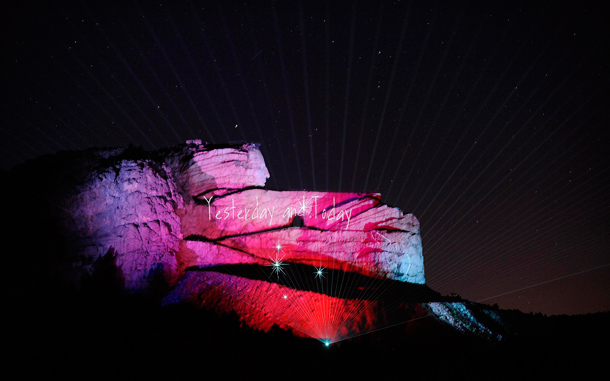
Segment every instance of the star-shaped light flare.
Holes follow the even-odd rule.
[[[285,273],[282,267],[287,265],[286,263],[282,262],[283,258],[283,255],[280,259],[277,255],[275,259],[271,258],[269,259],[273,262],[270,264],[265,266],[269,266],[272,267],[272,273],[276,273],[277,276],[279,280],[279,277],[280,273],[286,274]]]
[[[299,201],[299,211],[295,214],[302,216],[303,218],[306,214],[309,215],[311,210],[312,210],[312,205],[311,200],[306,200],[304,195],[302,201]]]
[[[324,276],[324,268],[320,266],[319,268],[317,267],[315,267],[316,271],[314,272],[315,276],[315,278],[320,278],[321,280]]]
[[[276,252],[276,258],[282,250],[283,252],[283,247],[280,241],[278,240],[274,246],[274,248]]]

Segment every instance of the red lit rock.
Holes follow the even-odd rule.
[[[487,310],[477,311],[471,304],[448,302],[424,285],[425,281],[419,222],[414,216],[382,203],[380,194],[265,190],[264,186],[269,174],[257,145],[214,146],[191,140],[187,144],[153,152],[133,148],[68,153],[70,166],[63,189],[53,189],[52,204],[58,207],[62,250],[41,262],[75,283],[89,285],[100,271],[121,282],[100,282],[104,286],[130,292],[151,291],[164,295],[164,305],[187,301],[225,313],[234,311],[248,326],[267,331],[274,324],[303,336],[334,342],[390,325],[431,315],[463,332],[471,332],[492,339],[500,338],[481,321],[499,319]]]
[[[419,223],[415,217],[381,203],[380,194],[294,191],[272,191],[263,189],[269,174],[257,145],[213,146],[195,140],[183,145],[149,154],[139,151],[127,159],[129,152],[117,151],[101,151],[97,161],[90,163],[91,173],[66,200],[65,227],[74,261],[71,265],[75,279],[81,271],[90,272],[95,261],[110,251],[116,253],[116,264],[123,274],[127,291],[146,290],[152,275],[161,272],[170,285],[189,267],[255,263],[266,265],[279,255],[286,262],[321,266],[358,272],[362,274],[421,284],[425,283]]]

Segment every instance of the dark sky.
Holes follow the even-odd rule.
[[[384,201],[416,215],[421,223],[427,284],[444,294],[455,292],[467,299],[548,314],[593,312],[610,309],[610,224],[608,154],[609,100],[609,27],[602,8],[586,2],[484,1],[357,1],[200,2],[194,1],[14,2],[2,8],[1,162],[4,169],[45,153],[94,147],[135,145],[154,150],[195,138],[216,143],[243,141],[260,142],[271,176],[267,185],[274,189],[294,189],[380,192]]]

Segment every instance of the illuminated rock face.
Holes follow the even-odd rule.
[[[215,146],[201,144],[200,140],[187,141],[186,146],[181,146],[166,153],[161,154],[165,163],[174,169],[175,179],[180,186],[180,190],[184,197],[188,199],[204,196],[220,195],[251,186],[264,186],[269,174],[260,151],[255,144],[246,144],[239,146]]]
[[[122,150],[100,151],[97,159],[90,163],[91,173],[64,202],[66,212],[63,217],[69,247],[73,260],[67,267],[77,280],[82,273],[92,273],[97,261],[108,253],[116,256],[115,262],[124,279],[124,287],[130,291],[146,290],[152,280],[161,277],[171,286],[189,268],[233,264],[269,264],[277,258],[284,262],[319,266],[420,284],[425,283],[419,223],[415,217],[381,203],[379,194],[290,191],[272,191],[263,189],[269,174],[257,145],[219,146],[206,145],[196,140],[183,145],[139,157],[127,157]]]
[[[131,292],[154,292],[164,296],[164,305],[186,301],[225,312],[235,312],[250,327],[267,330],[274,324],[291,331],[327,342],[334,342],[399,322],[431,315],[459,330],[493,338],[495,333],[479,322],[471,307],[463,303],[448,303],[425,285],[419,222],[414,216],[383,204],[379,194],[265,190],[264,186],[269,174],[257,145],[215,146],[190,141],[182,145],[154,152],[133,149],[93,150],[79,153],[78,172],[70,175],[74,180],[52,200],[60,209],[61,233],[65,238],[57,265],[58,272],[77,284],[90,284],[100,270],[119,280],[121,289]]]
[[[252,263],[265,264],[278,257],[289,263],[317,264],[330,268],[350,269],[365,274],[421,284],[425,283],[419,223],[412,214],[405,215],[398,209],[380,203],[380,194],[341,193],[294,191],[272,191],[261,189],[269,175],[259,150],[255,145],[245,145],[240,148],[228,148],[210,149],[194,140],[188,148],[193,154],[187,165],[184,159],[173,159],[176,176],[184,198],[184,207],[176,211],[180,218],[184,240],[177,255],[181,272],[190,266],[210,266],[222,264]]]
[[[270,258],[281,257],[287,262],[322,265],[329,268],[351,268],[364,274],[417,283],[424,283],[422,252],[418,221],[411,215],[404,215],[397,209],[381,205],[378,195],[366,194],[308,192],[281,192],[253,189],[221,197],[204,200],[203,204],[195,202],[185,204],[185,209],[180,212],[185,239],[180,252],[185,266],[205,266],[228,263],[269,263]]]
[[[171,169],[164,165],[158,166],[148,160],[122,160],[115,166],[107,168],[89,177],[64,203],[65,214],[61,217],[66,231],[67,246],[73,260],[64,271],[79,284],[81,275],[89,275],[95,271],[96,263],[106,255],[116,256],[113,260],[125,288],[130,291],[143,291],[152,286],[152,282],[162,281],[168,284],[175,282],[177,265],[175,254],[182,239],[180,221],[174,210],[183,206],[182,196],[176,191]]]
[[[422,319],[440,326],[447,324],[463,334],[471,334],[490,341],[500,341],[504,338],[497,332],[504,332],[502,318],[488,306],[452,301],[440,301],[440,297],[421,290],[399,290],[396,286],[377,284],[385,292],[372,292],[357,285],[347,290],[341,290],[337,287],[330,293],[328,287],[333,284],[327,279],[309,284],[310,288],[305,290],[288,286],[292,283],[287,277],[285,282],[276,283],[260,279],[249,279],[243,271],[236,270],[240,275],[211,271],[189,271],[182,277],[163,302],[165,305],[185,302],[217,311],[220,315],[235,312],[244,323],[253,328],[267,332],[275,325],[298,336],[314,338],[328,345],[367,333],[397,325],[403,326],[407,332]],[[415,298],[423,301],[414,302]]]
[[[333,193],[327,192],[269,191],[261,189],[250,189],[218,197],[202,197],[185,204],[185,209],[179,212],[182,222],[182,231],[186,240],[181,247],[181,256],[184,260],[184,266],[205,266],[226,263],[269,263],[269,259],[280,255],[287,262],[323,265],[330,268],[348,267],[365,274],[421,284],[425,283],[421,243],[418,220],[411,214],[405,215],[398,209],[381,204],[379,194]],[[279,243],[281,250],[275,249]]]
[[[262,280],[254,280],[243,277],[211,271],[191,271],[184,276],[164,301],[167,305],[178,302],[187,302],[207,308],[213,308],[220,314],[235,312],[248,326],[267,332],[274,324],[283,329],[292,332],[298,336],[314,338],[324,342],[334,343],[398,322],[402,322],[427,316],[426,307],[418,303],[410,304],[351,297],[339,297],[321,292],[322,284],[312,285],[313,290],[302,290],[293,288],[286,285]]]

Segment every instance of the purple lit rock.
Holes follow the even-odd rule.
[[[419,284],[425,283],[419,223],[415,217],[381,203],[380,194],[291,191],[272,191],[263,189],[269,174],[257,145],[214,146],[195,140],[164,150],[149,152],[98,151],[96,160],[86,164],[89,174],[64,201],[65,211],[63,218],[71,261],[66,270],[78,282],[80,275],[93,273],[96,263],[108,253],[114,255],[117,268],[122,274],[125,289],[131,291],[146,290],[154,279],[161,277],[172,286],[188,267],[239,264],[268,264],[279,254],[286,262],[314,265]]]
[[[124,287],[130,291],[145,290],[153,278],[163,277],[169,283],[174,283],[177,265],[175,254],[182,238],[180,221],[174,210],[183,207],[182,197],[176,190],[171,169],[148,160],[123,160],[113,167],[91,175],[82,185],[77,187],[75,194],[65,200],[65,214],[64,218],[70,252],[74,255],[72,266],[77,281],[81,273],[88,274],[93,271],[94,263],[109,252],[116,254],[115,263],[124,280]]]
[[[54,239],[61,243],[49,254],[43,250],[14,264],[13,268],[26,269],[20,287],[29,286],[42,275],[48,278],[51,272],[91,290],[107,290],[107,285],[129,292],[151,292],[164,297],[163,304],[187,301],[225,313],[234,311],[248,326],[267,331],[274,324],[301,335],[333,342],[410,319],[415,320],[431,315],[461,331],[499,339],[484,321],[499,319],[487,310],[481,312],[469,304],[448,302],[424,285],[425,281],[419,222],[413,215],[382,203],[380,194],[265,190],[264,186],[269,174],[258,146],[253,144],[226,146],[203,144],[199,140],[158,151],[146,152],[138,148],[65,152],[33,162],[37,172],[24,171],[26,178],[33,179],[29,189],[41,189],[49,183],[61,186],[46,188],[45,200],[52,219],[40,218],[34,227],[46,229],[42,246]],[[279,261],[287,267],[285,274],[275,276],[270,266]],[[97,282],[101,273],[121,283]],[[30,233],[27,218],[15,231]],[[32,263],[39,265],[32,271],[28,265]]]

